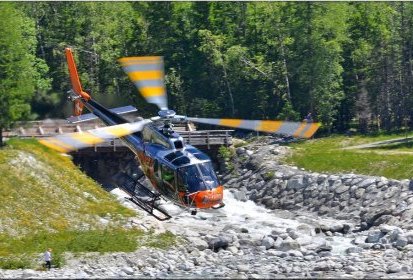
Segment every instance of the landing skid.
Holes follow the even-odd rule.
[[[126,192],[131,196],[129,200],[152,216],[161,221],[169,220],[171,217],[166,211],[158,206],[156,202],[160,201],[161,198],[160,195],[155,193],[142,184],[138,181],[142,176],[135,180],[127,175],[123,174],[124,183],[121,185],[119,187]]]
[[[171,217],[166,211],[160,208],[156,205],[156,201],[160,200],[160,199],[159,195],[154,194],[154,197],[147,200],[141,199],[140,197],[136,196],[132,196],[129,200],[151,215],[152,216],[161,221],[164,221],[170,219]]]

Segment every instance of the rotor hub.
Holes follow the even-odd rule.
[[[158,113],[159,117],[162,118],[173,118],[176,114],[177,113],[173,110],[165,109],[164,110],[160,110]]]

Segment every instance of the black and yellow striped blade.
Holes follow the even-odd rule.
[[[275,121],[271,120],[253,120],[231,119],[221,119],[201,118],[197,118],[187,117],[187,120],[198,123],[210,124],[215,125],[237,128],[246,129],[256,131],[278,134],[300,138],[310,138],[317,131],[320,126],[320,123],[304,122]]]
[[[79,132],[63,134],[52,137],[49,137],[39,140],[39,142],[46,146],[47,146],[60,152],[68,152],[91,146],[107,141],[107,140],[121,137],[143,130],[144,125],[150,122],[150,120],[142,120],[142,121],[111,126],[94,129],[83,132]]]
[[[167,110],[167,97],[164,82],[164,66],[163,57],[159,56],[149,56],[147,57],[125,57],[118,60],[124,70],[146,100],[147,102],[155,104],[162,110]]]

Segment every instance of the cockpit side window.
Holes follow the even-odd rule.
[[[159,133],[157,133],[154,131],[149,127],[144,127],[143,131],[142,132],[144,142],[148,143],[157,144],[162,146],[166,148],[171,148],[171,147],[170,143],[163,138]]]
[[[161,167],[162,179],[172,185],[174,184],[174,180],[175,174],[174,176],[174,171],[168,167],[162,164]]]
[[[177,195],[177,191],[175,185],[175,174],[174,170],[167,166],[163,164],[160,164],[160,177],[161,183],[158,187],[160,188],[161,193],[163,193],[169,196],[175,196]]]
[[[142,133],[144,142],[150,142],[152,132],[149,128],[145,126],[143,129]]]
[[[214,188],[218,186],[219,184],[218,178],[217,177],[213,169],[211,162],[203,162],[205,163],[198,164],[199,170],[201,171],[202,177],[204,181],[208,188]]]
[[[181,192],[185,192],[187,191],[187,187],[184,182],[184,178],[183,180],[182,175],[179,171],[177,174],[177,183],[178,191]]]

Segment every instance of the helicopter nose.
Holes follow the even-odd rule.
[[[215,206],[222,204],[223,198],[223,186],[218,186],[218,187],[211,190],[207,190],[198,192],[196,195],[195,199],[196,207],[199,208],[212,208]]]

